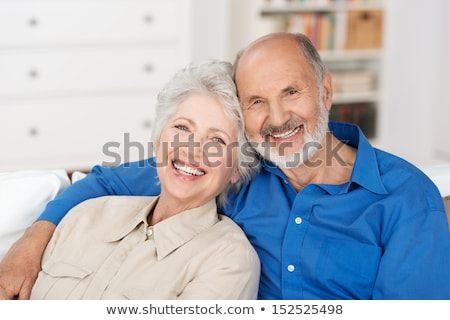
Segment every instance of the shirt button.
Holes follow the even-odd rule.
[[[151,237],[153,233],[153,230],[149,228],[147,231],[147,233],[146,233],[148,237]]]
[[[295,220],[296,225],[297,224],[301,224],[302,222],[302,218],[300,217],[296,217]]]
[[[287,268],[289,272],[293,272],[295,269],[294,265],[289,265]]]

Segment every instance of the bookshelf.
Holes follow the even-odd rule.
[[[383,40],[383,25],[384,5],[382,0],[259,0],[258,6],[259,22],[258,33],[262,34],[277,31],[298,32],[306,34],[312,41],[320,52],[323,59],[333,76],[334,102],[330,114],[330,120],[354,122],[358,124],[369,139],[375,141],[377,137],[377,129],[380,104],[380,83],[382,66]]]

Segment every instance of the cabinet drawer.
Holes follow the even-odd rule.
[[[0,104],[0,171],[28,168],[62,168],[74,170],[83,170],[90,169],[93,165],[102,163],[112,165],[152,156],[152,151],[149,145],[152,122],[154,118],[154,108],[157,94],[143,94],[139,95],[100,97],[13,102],[9,103],[4,102]]]
[[[6,98],[66,94],[94,93],[112,91],[141,90],[158,89],[180,66],[178,64],[177,47],[171,46],[153,46],[149,45],[129,48],[123,48],[66,50],[11,52],[0,54],[0,98]]]
[[[89,1],[85,0],[69,1],[24,0],[20,1],[0,1],[0,48],[5,47],[42,46],[89,44],[128,43],[147,41],[172,41],[176,39],[183,22],[178,7],[183,4],[176,0],[113,0]]]

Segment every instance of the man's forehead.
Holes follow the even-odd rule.
[[[293,34],[285,33],[271,33],[273,34],[268,34],[257,39],[248,45],[245,51],[248,51],[257,47],[260,46],[268,45],[269,46],[275,43],[283,44],[281,43],[290,44],[297,43],[295,36]]]

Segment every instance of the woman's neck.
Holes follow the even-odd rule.
[[[152,211],[149,215],[147,219],[149,225],[154,225],[166,219],[184,211],[198,207],[203,204],[184,201],[167,196],[162,193]]]

